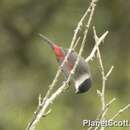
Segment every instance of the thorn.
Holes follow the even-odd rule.
[[[45,113],[44,113],[42,117],[46,117],[47,115],[51,113],[52,110],[50,109]]]
[[[97,90],[97,94],[100,96],[102,96],[102,94],[100,90]]]
[[[38,102],[39,106],[41,106],[42,102],[42,98],[40,93],[39,95]]]
[[[38,33],[38,36],[42,37],[42,34],[40,33]]]
[[[93,61],[93,57],[89,60]]]
[[[33,113],[36,114],[36,112]]]

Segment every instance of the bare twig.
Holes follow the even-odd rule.
[[[110,120],[113,120],[123,112],[129,108],[130,106],[130,104],[127,105],[119,110]]]
[[[106,104],[105,97],[105,90],[106,86],[105,86],[107,78],[109,77],[114,67],[112,65],[111,67],[107,73],[105,74],[104,68],[103,64],[102,59],[99,48],[98,49],[99,44],[98,46],[97,44],[100,38],[99,39],[96,33],[95,26],[93,29],[94,33],[94,37],[96,45],[97,55],[99,62],[101,70],[102,80],[102,88],[101,92],[100,90],[97,90],[97,94],[100,96],[102,107],[101,106],[101,111],[97,117],[96,120],[101,120],[99,121],[105,120],[105,117],[109,107],[116,99],[114,98],[111,100]],[[127,105],[119,110],[111,119],[108,120],[113,120],[123,112],[130,107],[130,104]],[[100,126],[98,126],[94,128],[94,130],[96,130],[100,128],[100,130],[104,130],[105,128],[106,127]],[[93,129],[93,127],[89,127],[88,130],[89,130]]]
[[[87,62],[91,60],[92,60],[92,59],[94,55],[97,50],[97,45],[98,47],[101,43],[106,37],[108,33],[108,31],[106,31],[98,40],[90,54],[86,59],[85,61]]]
[[[99,62],[101,70],[102,80],[102,90],[100,95],[101,95],[102,109],[103,111],[105,107],[105,79],[106,81],[105,75],[104,68],[101,56],[100,51],[98,47],[99,46],[95,46],[97,47],[97,55]],[[93,27],[94,35],[94,37],[96,45],[97,45],[98,40],[99,38],[97,36],[96,32],[95,27]]]
[[[115,98],[112,99],[105,105],[105,109],[98,114],[100,115],[98,115],[96,120],[98,120],[102,118],[102,115],[104,115],[106,110],[107,109],[108,109],[111,104],[117,99]]]
[[[108,33],[108,31],[106,31],[99,39],[96,33],[95,27],[93,27],[94,37],[95,41],[95,45],[93,51],[95,51],[91,53],[90,56],[87,57],[86,60],[87,61],[93,58],[91,58],[91,54],[93,55],[94,52],[94,55],[97,50],[97,55],[99,62],[101,70],[102,80],[102,88],[101,92],[100,90],[97,90],[97,92],[100,97],[102,106],[101,111],[98,116],[97,119],[104,119],[104,118],[109,106],[110,106],[111,103],[115,101],[115,99],[113,99],[108,103],[106,105],[105,100],[105,83],[107,78],[110,74],[112,71],[113,67],[109,70],[107,74],[105,76],[104,68],[100,52],[98,45],[99,46],[101,42],[103,42]],[[93,127],[89,127],[88,130],[91,130],[92,128]],[[95,130],[96,130],[100,127],[96,127]]]
[[[73,48],[75,51],[75,49],[77,46],[80,40],[80,37],[78,37],[76,42]]]
[[[106,80],[108,78],[114,68],[114,66],[111,66],[111,67],[105,76]]]
[[[102,81],[102,90],[100,91],[98,90],[99,95],[100,95],[102,107],[101,106],[101,111],[99,115],[100,115],[100,119],[99,117],[100,120],[105,120],[105,116],[108,110],[108,106],[114,101],[114,99],[109,102],[109,104],[106,104],[105,98],[105,94],[106,82],[107,78],[111,73],[113,69],[113,65],[105,76],[105,72],[102,60],[101,54],[99,48],[97,44],[99,40],[99,39],[96,33],[95,27],[93,27],[94,36],[95,42],[97,46],[96,45],[97,49],[97,55],[99,63],[101,69]],[[102,125],[100,130],[104,130],[104,126],[103,128]],[[94,129],[95,130],[97,130],[99,126]]]

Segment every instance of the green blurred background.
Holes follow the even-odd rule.
[[[53,79],[57,70],[58,65],[51,49],[45,44],[43,44],[43,40],[38,36],[38,32],[47,36],[54,41],[65,47],[69,47],[72,36],[77,23],[87,8],[90,0],[16,0],[1,0],[0,3],[0,130],[24,130],[28,122],[29,122],[38,103],[38,96],[41,92],[43,96],[47,90],[49,85]],[[129,49],[130,47],[129,40],[130,42],[130,0],[100,0],[97,6],[93,21],[93,25],[95,25],[99,36],[108,29],[110,33],[101,47],[103,57],[103,61],[106,72],[110,68],[111,64],[115,66],[114,70],[109,78],[107,82],[106,97],[107,101],[115,97],[118,99],[111,106],[107,116],[109,118],[124,105],[130,103],[130,67],[130,61],[129,57],[130,53]],[[100,98],[96,95],[96,90],[101,88],[101,78],[98,64],[96,60],[90,63],[93,79],[93,87],[88,93],[81,95],[75,95],[73,90],[68,90],[58,98],[51,108],[52,108],[52,112],[38,124],[37,130],[49,130],[51,129],[56,130],[80,130],[84,129],[81,124],[83,119],[95,119],[100,109]],[[87,43],[85,47],[83,56],[86,57],[92,49],[94,42],[91,28]],[[116,119],[123,120],[125,119],[130,120],[130,110],[127,110]],[[112,130],[127,130],[130,128],[108,128]]]

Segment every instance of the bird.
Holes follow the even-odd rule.
[[[84,58],[80,56],[79,59],[79,61],[75,70],[75,74],[74,72],[72,79],[74,80],[70,81],[74,83],[75,90],[75,93],[78,94],[86,92],[91,88],[92,84],[92,80],[90,70],[89,64],[86,62]],[[69,50],[70,49],[64,48],[58,45],[42,34],[39,34],[43,39],[45,42],[49,44],[49,45],[52,49],[55,54],[57,61],[59,64],[60,65],[61,65],[65,58],[65,57],[67,54]],[[72,50],[69,55],[67,59],[62,68],[61,68],[63,73],[65,77],[65,79],[67,79],[77,59],[78,55],[78,53],[76,51]]]

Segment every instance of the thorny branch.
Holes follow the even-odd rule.
[[[46,111],[49,105],[52,104],[56,97],[62,93],[66,87],[66,86],[70,80],[72,75],[74,74],[76,68],[79,61],[79,58],[82,54],[85,43],[85,42],[90,25],[93,15],[96,4],[96,2],[99,0],[92,0],[90,5],[89,7],[79,22],[75,30],[75,31],[71,44],[69,48],[69,50],[63,62],[59,68],[53,81],[51,85],[50,85],[48,90],[44,98],[43,99],[39,98],[39,104],[36,110],[36,113],[35,111],[32,119],[30,122],[29,122],[27,127],[26,130],[35,130],[35,128],[38,123],[43,116],[47,116],[45,115],[49,113],[47,112],[46,114]],[[77,59],[73,68],[69,76],[68,75],[68,79],[64,82],[63,81],[63,85],[56,90],[52,95],[50,95],[52,90],[56,84],[58,80],[58,78],[62,71],[62,68],[68,57],[71,52],[76,45],[74,44],[77,44],[77,39],[79,42],[78,38],[79,40],[78,36],[78,32],[79,32],[82,25],[85,19],[89,14],[89,16],[88,21],[86,25],[86,29],[85,30],[83,39],[81,45],[78,55]],[[49,111],[50,113],[50,110]]]
[[[82,26],[85,19],[88,15],[90,13],[94,11],[93,8],[95,9],[96,3],[99,1],[97,0],[92,0],[89,7],[84,14],[78,23],[76,28],[74,32],[74,36],[73,37],[70,45],[69,50],[64,60],[58,70],[55,77],[52,82],[51,85],[50,85],[45,97],[44,96],[44,101],[43,102],[48,98],[52,90],[56,84],[58,80],[58,78],[60,75],[62,71],[62,69],[68,57],[72,50],[74,50],[77,45],[79,41],[78,39],[80,39],[80,37],[78,37],[78,33],[81,29]],[[91,15],[89,20],[91,21]]]
[[[100,51],[98,45],[97,47],[97,56],[101,70],[102,80],[102,90],[100,91],[98,90],[99,95],[101,99],[101,105],[102,103],[101,114],[102,112],[100,119],[101,120],[105,120],[105,116],[107,111],[108,111],[108,109],[105,99],[105,93],[106,85],[106,81],[108,77],[111,73],[114,67],[112,66],[108,72],[107,73],[106,75],[105,72],[102,59]],[[96,33],[95,27],[93,27],[94,36],[95,42],[96,43],[97,43],[99,39]],[[104,126],[103,128],[102,126],[100,130],[104,130]],[[98,127],[95,128],[95,129],[96,130]]]
[[[98,45],[97,47],[96,45],[97,49],[97,57],[99,61],[100,68],[101,68],[102,82],[102,89],[100,95],[101,96],[102,110],[106,109],[105,108],[106,103],[105,102],[105,95],[106,81],[108,77],[111,73],[114,67],[112,66],[108,72],[109,73],[105,74],[104,68],[101,55]],[[99,38],[97,36],[96,32],[95,27],[93,27],[94,35],[95,43],[97,43]]]
[[[93,27],[94,36],[95,44],[93,51],[94,51],[92,54],[94,53],[94,55],[96,51],[97,52],[97,56],[101,70],[102,80],[102,88],[101,92],[100,90],[97,90],[97,94],[100,96],[101,102],[102,108],[101,106],[101,111],[97,117],[97,119],[103,120],[101,119],[105,120],[105,115],[108,109],[108,108],[110,105],[111,104],[115,101],[115,98],[114,98],[106,104],[105,97],[105,93],[106,81],[108,77],[111,73],[113,69],[113,65],[105,76],[105,73],[104,68],[101,55],[99,48],[99,44],[98,46],[99,42],[100,42],[104,41],[105,37],[102,36],[106,36],[108,34],[108,30],[106,33],[104,33],[99,39],[96,33],[95,27]],[[92,59],[92,58],[88,56],[86,59],[86,62],[88,59]],[[88,130],[91,130],[92,128],[93,127],[89,127]],[[93,130],[96,130],[100,127],[97,127]],[[103,128],[101,129],[103,130]],[[91,57],[91,54],[90,55]]]

